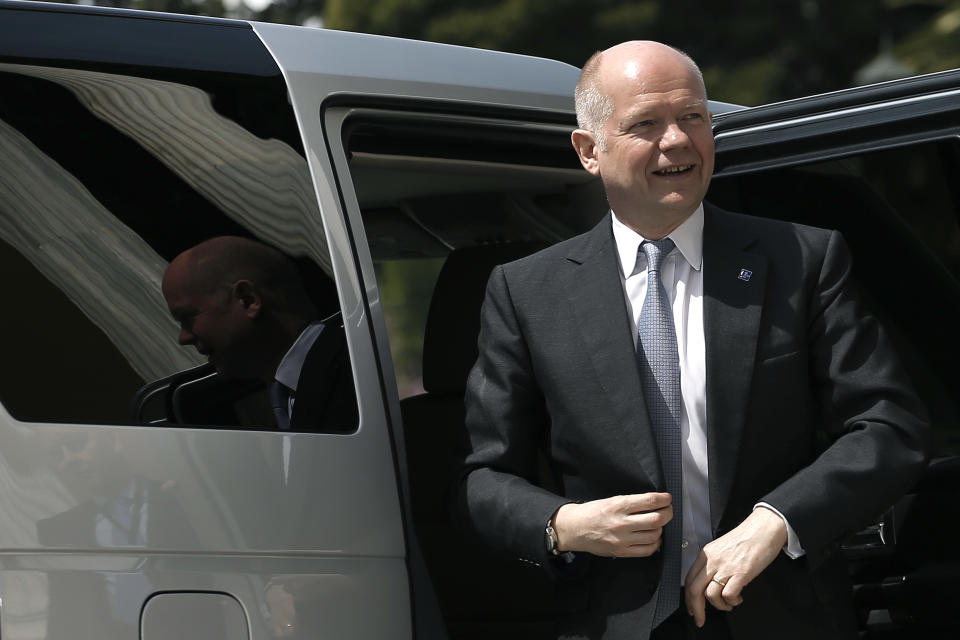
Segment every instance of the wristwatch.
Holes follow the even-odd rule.
[[[553,519],[551,518],[546,525],[545,530],[545,542],[548,553],[554,556],[559,556],[562,554],[558,549],[558,541],[555,530],[553,526]]]

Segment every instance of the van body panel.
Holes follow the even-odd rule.
[[[382,559],[345,558],[332,561],[296,556],[265,559],[258,563],[245,559],[189,554],[141,554],[134,551],[123,553],[34,554],[22,558],[15,568],[4,569],[0,586],[5,591],[1,631],[5,637],[20,640],[31,638],[137,638],[142,608],[148,608],[159,597],[177,593],[176,608],[185,619],[167,622],[175,629],[186,624],[202,635],[161,635],[165,638],[223,638],[229,640],[286,638],[300,635],[311,638],[336,637],[373,639],[403,636],[386,623],[406,619],[405,601],[395,596],[407,588],[402,561],[396,561],[396,572],[384,572]],[[218,612],[207,600],[212,592],[239,604]],[[159,633],[159,622],[144,617],[144,637],[148,637],[147,624]],[[357,615],[357,607],[363,608],[364,615]]]
[[[311,73],[323,98],[338,93],[345,93],[460,101],[468,103],[572,111],[572,89],[580,72],[577,68],[559,62],[533,57],[426,42],[416,42],[388,37],[321,29],[306,29],[267,23],[253,23],[254,28],[287,76],[292,92],[298,91],[297,83],[291,81],[295,73]]]
[[[384,638],[410,625],[403,540],[398,523],[399,517],[390,456],[383,438],[368,429],[346,436],[176,429],[19,423],[0,409],[0,476],[3,480],[0,501],[5,516],[0,527],[0,587],[3,598],[3,638],[44,637],[63,637],[57,630],[71,630],[73,638],[125,638],[137,624],[140,604],[157,591],[222,591],[235,597],[246,609],[258,612],[278,608],[300,619],[299,630],[318,637],[338,628],[351,637]],[[386,474],[356,473],[357,468],[367,469],[379,449]],[[262,629],[252,637],[274,637]],[[358,529],[357,512],[367,521]]]

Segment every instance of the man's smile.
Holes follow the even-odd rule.
[[[694,165],[687,164],[689,165],[676,165],[653,171],[654,174],[658,176],[665,177],[685,174],[691,171],[694,167]]]

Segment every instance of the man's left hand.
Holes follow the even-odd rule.
[[[743,588],[765,569],[782,549],[787,540],[786,526],[781,517],[769,509],[758,507],[736,528],[706,545],[686,576],[685,585],[685,599],[688,613],[693,616],[696,626],[701,627],[705,622],[707,600],[718,610],[729,611],[744,601],[741,595]]]

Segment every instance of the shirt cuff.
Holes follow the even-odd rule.
[[[760,502],[754,505],[754,509],[761,507],[768,509],[780,517],[786,526],[787,534],[787,542],[783,548],[783,552],[792,559],[796,559],[804,556],[806,552],[801,545],[798,536],[784,515],[778,510],[768,503],[764,502]]]

